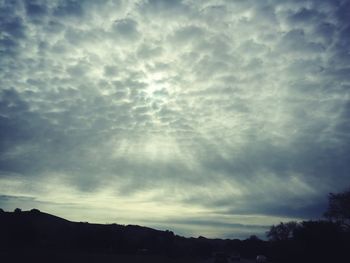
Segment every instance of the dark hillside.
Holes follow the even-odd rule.
[[[101,224],[92,224],[84,222],[73,222],[34,209],[30,211],[0,212],[0,230],[1,234],[0,249],[2,258],[11,258],[10,262],[15,262],[15,258],[21,261],[23,257],[46,261],[47,258],[61,258],[61,262],[67,262],[67,258],[75,258],[75,262],[89,262],[100,255],[106,258],[113,258],[127,255],[132,256],[134,261],[138,259],[152,258],[152,262],[157,262],[157,258],[162,262],[166,257],[168,262],[172,260],[185,260],[189,257],[193,260],[201,260],[209,257],[218,250],[228,254],[236,252],[241,246],[241,240],[208,239],[203,237],[195,238],[187,238],[175,235],[172,231],[162,231],[135,225]],[[254,246],[261,247],[265,242],[256,239]],[[257,253],[248,249],[247,256]]]

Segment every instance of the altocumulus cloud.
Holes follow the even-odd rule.
[[[83,218],[98,222],[140,223],[161,228],[171,228],[182,234],[230,237],[243,237],[264,232],[267,226],[285,219],[318,218],[325,207],[327,192],[342,190],[349,185],[350,47],[350,0],[303,1],[168,1],[164,0],[116,1],[61,1],[1,0],[0,5],[0,205],[5,209],[37,207],[76,220]]]

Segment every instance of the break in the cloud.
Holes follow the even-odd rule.
[[[101,222],[141,223],[160,228],[171,228],[182,234],[230,237],[243,237],[253,233],[263,233],[267,226],[285,219],[319,218],[325,206],[328,191],[340,191],[349,185],[350,155],[349,141],[350,35],[350,2],[346,0],[304,1],[191,1],[141,0],[137,1],[1,0],[0,5],[0,194],[0,205],[5,209],[37,207],[76,220],[86,219]]]

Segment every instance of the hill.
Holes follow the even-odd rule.
[[[134,225],[104,224],[92,224],[84,222],[74,222],[34,209],[30,211],[0,212],[0,257],[7,260],[1,262],[28,262],[28,259],[38,261],[38,260],[54,262],[84,262],[184,262],[191,259],[191,263],[207,258],[217,251],[224,252],[228,254],[240,251],[248,256],[252,250],[252,255],[256,253],[249,244],[261,245],[265,241],[258,240],[249,242],[237,240],[208,239],[203,237],[195,238],[187,238],[176,235],[170,231],[162,231],[146,227]],[[134,259],[119,259],[130,255]],[[101,256],[105,257],[105,261],[101,261]],[[98,255],[99,259],[93,260]]]

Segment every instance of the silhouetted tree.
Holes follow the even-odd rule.
[[[338,240],[341,235],[342,231],[339,224],[323,220],[319,220],[317,221],[305,221],[301,222],[299,227],[294,231],[294,239],[302,241],[309,241],[313,243],[326,242],[324,243],[331,242],[335,242],[335,240]]]
[[[4,213],[4,211],[1,207],[0,209],[0,213]]]
[[[275,226],[276,225],[271,226],[270,230],[266,233],[268,238],[272,241],[282,241],[291,239],[293,236],[294,232],[298,226],[298,223],[293,221],[285,223],[281,222],[280,224]]]
[[[21,213],[23,211],[19,208],[17,208],[13,211],[16,213]]]
[[[329,204],[327,210],[324,214],[325,217],[332,221],[339,222],[340,224],[348,229],[350,229],[350,190],[341,193],[333,194],[335,193],[330,193],[328,197]]]
[[[248,240],[253,241],[261,241],[261,240],[258,236],[254,235],[250,235],[250,238],[249,236]]]
[[[329,194],[329,205],[327,210],[324,214],[329,220],[294,222],[281,223],[278,225],[273,225],[267,233],[266,233],[271,242],[269,242],[271,250],[271,259],[275,262],[283,262],[287,263],[302,262],[317,262],[321,263],[336,262],[342,262],[342,259],[346,258],[348,254],[348,244],[350,244],[350,190],[336,194],[333,193]]]
[[[347,249],[345,237],[343,235],[342,229],[340,224],[329,221],[319,220],[317,221],[305,221],[300,224],[300,227],[297,228],[294,234],[294,239],[295,243],[298,247],[300,252],[305,260],[305,262],[340,262],[339,260],[343,257],[344,253]]]
[[[36,209],[31,209],[30,212],[32,213],[36,213],[36,214],[40,213],[40,210]]]
[[[266,242],[262,240],[255,235],[251,235],[250,237],[242,241],[242,246],[240,249],[240,251],[243,257],[252,258],[253,258],[258,254],[266,254]]]

